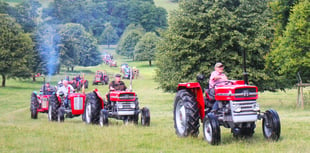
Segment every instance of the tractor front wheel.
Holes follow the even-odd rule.
[[[104,109],[103,108],[100,112],[100,119],[99,120],[100,126],[108,126],[108,111]]]
[[[38,114],[37,109],[39,105],[37,98],[37,95],[34,93],[32,93],[31,98],[31,102],[30,106],[31,116],[32,119],[37,119]]]
[[[57,94],[54,94],[50,96],[49,106],[48,111],[48,120],[51,121],[57,121],[58,113],[57,111],[60,105],[60,104],[56,95]]]
[[[186,137],[190,135],[194,137],[197,137],[199,133],[199,114],[198,105],[194,97],[190,92],[185,89],[183,89],[178,91],[175,99],[174,106],[174,127],[176,131],[176,134],[180,137]]]
[[[270,109],[265,112],[265,116],[262,123],[263,129],[262,127],[263,131],[264,137],[269,140],[272,140],[277,141],[279,139],[281,130],[280,119],[278,113],[274,110]]]
[[[209,114],[205,116],[203,123],[203,128],[204,140],[208,142],[209,144],[214,145],[218,145],[220,143],[221,139],[221,135],[219,123],[216,117],[212,114]]]
[[[64,107],[60,107],[58,110],[57,119],[58,122],[64,122],[64,117],[65,111]]]
[[[100,113],[101,107],[99,99],[95,93],[94,92],[90,92],[92,93],[87,94],[85,104],[86,104],[85,111],[85,120],[86,124],[98,124],[99,120]]]
[[[150,126],[150,111],[147,107],[143,107],[141,111],[141,125],[144,126]]]

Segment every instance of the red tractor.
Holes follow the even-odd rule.
[[[69,85],[73,85],[71,86],[78,91],[80,91],[82,88],[84,84],[84,88],[88,89],[86,88],[88,88],[88,80],[84,79],[84,75],[81,79],[80,75],[73,77],[73,79],[67,83],[71,84]]]
[[[277,141],[280,137],[281,127],[279,115],[275,110],[270,109],[262,113],[257,102],[258,96],[258,88],[252,85],[248,85],[248,80],[245,63],[245,51],[243,54],[244,76],[244,80],[229,80],[215,84],[214,88],[203,90],[198,82],[192,83],[181,83],[178,85],[177,92],[174,103],[174,125],[177,136],[183,137],[192,136],[197,137],[199,133],[199,118],[203,124],[203,128],[204,140],[213,145],[218,145],[221,141],[221,133],[220,126],[224,126],[226,128],[230,128],[234,137],[252,137],[256,126],[256,121],[263,119],[262,124],[263,134],[266,139]],[[211,111],[214,102],[218,102],[218,111]],[[197,78],[198,81],[203,81],[204,77],[200,75]]]
[[[30,106],[31,118],[33,119],[37,119],[38,113],[39,112],[43,113],[47,113],[48,111],[49,100],[52,93],[55,92],[55,88],[51,87],[50,87],[47,89],[44,84],[43,89],[41,89],[39,94],[38,96],[36,91],[34,91],[31,95],[31,101]]]
[[[107,71],[96,71],[96,73],[93,83],[93,85],[98,85],[100,82],[102,85],[110,83],[109,82],[109,77],[106,72]]]
[[[85,94],[81,93],[70,93],[70,91],[67,93],[69,93],[67,97],[65,97],[63,93],[58,94],[60,95],[55,94],[55,93],[51,95],[50,100],[48,111],[48,119],[49,121],[53,121],[64,122],[65,118],[65,114],[67,118],[71,118],[79,116],[83,114],[84,113],[85,103],[85,98],[86,98]],[[67,101],[67,106],[65,105],[65,101]]]
[[[109,63],[109,66],[112,67],[117,67],[117,62],[113,60],[112,59]]]
[[[93,124],[98,124],[98,123],[102,126],[108,126],[108,118],[114,118],[119,120],[123,120],[124,124],[126,124],[129,122],[133,122],[134,124],[138,124],[139,116],[141,112],[141,125],[146,126],[150,126],[150,112],[148,108],[144,106],[140,111],[139,104],[137,96],[135,92],[125,91],[112,91],[108,94],[106,96],[107,101],[104,101],[96,88],[94,91],[88,94],[86,99],[85,118],[85,122],[88,124],[92,123]]]

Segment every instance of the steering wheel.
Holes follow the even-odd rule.
[[[219,85],[220,84],[228,85],[228,84],[232,85],[233,82],[230,80],[226,80],[228,81],[222,81],[215,83],[213,87],[215,87]]]

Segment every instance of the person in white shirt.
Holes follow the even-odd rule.
[[[67,80],[63,80],[63,86],[58,89],[57,92],[58,97],[61,92],[62,92],[66,98],[64,98],[64,103],[67,108],[68,106],[68,98],[67,98],[69,90],[70,90],[70,93],[73,93],[74,91],[74,89],[70,84],[69,85]]]

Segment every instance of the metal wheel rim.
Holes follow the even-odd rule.
[[[100,126],[103,126],[103,119],[104,121],[103,117],[100,117],[99,124],[100,122]]]
[[[212,129],[211,125],[209,121],[205,121],[208,122],[204,125],[204,129],[205,139],[209,142],[213,141],[212,140]]]
[[[272,128],[269,120],[267,118],[264,123],[264,127],[262,128],[264,128],[264,132],[267,137],[271,137],[272,133]]]
[[[90,123],[91,119],[91,105],[88,103],[87,102],[86,109],[86,117],[85,115],[86,119],[86,122],[89,123]]]
[[[143,113],[141,119],[141,124],[144,125],[145,125],[145,118]]]
[[[178,129],[179,133],[183,134],[185,132],[186,124],[186,113],[185,108],[182,102],[180,101],[182,100],[178,101],[176,108],[175,116],[177,131]]]
[[[52,107],[53,106],[49,105],[48,112],[48,118],[51,122],[52,118]]]

